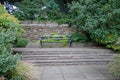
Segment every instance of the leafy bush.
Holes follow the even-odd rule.
[[[104,29],[103,29],[99,28],[101,29],[96,29],[96,31],[95,31],[91,34],[91,38],[95,41],[99,43],[106,44],[108,44],[115,43],[117,40],[119,36],[117,31],[116,33],[116,30],[112,30],[106,29],[108,30]]]
[[[111,62],[109,66],[109,70],[111,74],[111,77],[115,80],[119,79],[118,80],[120,79],[120,55],[117,55],[115,58],[114,62]]]
[[[46,8],[43,10],[41,10],[41,14],[39,15],[39,19],[40,17],[44,20],[54,20],[58,18],[60,13],[59,7],[57,3],[56,5],[56,2],[53,0],[43,0],[43,3],[45,4],[43,4]],[[45,16],[45,14],[46,14],[46,15]],[[41,20],[41,19],[40,18],[40,20]]]
[[[10,71],[15,69],[16,65],[16,63],[20,60],[20,56],[16,55],[12,55],[12,53],[11,48],[12,48],[11,44],[13,44],[16,39],[16,38],[21,36],[24,30],[20,27],[19,22],[15,17],[7,13],[4,9],[3,5],[0,4],[0,77],[3,76],[7,79],[5,80],[9,80],[11,79],[11,75],[13,75],[9,73]]]
[[[17,18],[21,20],[39,20],[37,21],[44,20],[48,20],[53,19],[54,20],[58,18],[60,11],[59,12],[59,7],[55,2],[54,0],[40,0],[42,1],[38,0],[34,0],[30,1],[32,0],[29,0],[25,1],[27,0],[22,0],[22,2],[18,3],[20,2],[15,3],[15,5],[19,7],[20,10],[15,12],[16,13],[14,13]]]
[[[17,37],[21,36],[24,32],[25,31],[21,28],[23,27],[20,27],[19,21],[12,15],[9,14],[5,11],[2,5],[0,5],[0,8],[3,8],[3,10],[0,11],[1,14],[0,19],[0,28],[2,28],[2,31],[5,33],[7,33],[10,35]],[[11,33],[9,33],[9,32],[10,32]]]
[[[29,40],[26,38],[18,38],[15,44],[16,47],[24,47],[28,44]]]
[[[35,20],[38,15],[39,17],[41,10],[42,5],[43,7],[42,3],[43,5],[42,1],[38,0],[31,0],[33,1],[29,0],[23,0],[19,3],[18,1],[15,5],[19,7],[20,11],[19,9],[16,13],[15,11],[15,15],[18,19],[23,20]]]
[[[114,49],[112,50],[116,50],[120,51],[120,37],[119,37],[114,44],[109,44],[105,47],[110,48]]]
[[[32,0],[34,1],[29,0],[25,1],[27,0],[22,0],[22,2],[16,2],[15,5],[19,7],[20,10],[17,11],[13,14],[20,20],[30,20],[45,21],[54,21],[59,23],[60,24],[64,23],[68,23],[70,19],[69,20],[69,15],[65,14],[61,12],[60,7],[56,2],[55,0],[40,0],[42,1],[38,0]]]
[[[0,55],[0,76],[4,76],[6,79],[10,79],[11,78],[11,74],[9,73],[10,71],[15,69],[16,65],[16,64],[20,59],[19,55],[11,55],[11,52],[6,51],[8,50],[3,50],[5,51]]]
[[[87,42],[88,41],[87,37],[83,34],[80,34],[76,32],[77,33],[72,34],[72,38],[74,42]]]
[[[119,25],[120,23],[120,7],[119,5],[120,1],[118,0],[106,0],[108,1],[102,0],[98,0],[100,1],[94,0],[77,0],[79,1],[74,1],[70,4],[69,5],[70,9],[70,13],[72,14],[71,18],[71,22],[70,23],[74,25],[75,25],[76,28],[82,30],[85,34],[86,35],[90,35],[88,36],[87,37],[99,44],[104,44],[105,46],[112,45],[114,45],[115,44],[117,40],[120,35],[119,31],[120,29]],[[110,48],[114,48],[111,46],[111,47],[109,46]]]
[[[0,10],[1,8],[0,13],[0,78],[3,77],[5,77],[5,80],[36,80],[35,76],[36,78],[34,71],[33,73],[30,71],[33,71],[33,68],[29,65],[23,64],[19,62],[21,60],[20,56],[16,54],[14,56],[12,53],[12,49],[11,51],[12,46],[10,46],[14,44],[17,39],[21,41],[17,41],[20,43],[18,44],[22,46],[25,45],[28,41],[28,40],[21,38],[20,38],[22,34],[25,31],[20,27],[19,22],[15,17],[9,14],[5,11],[3,6],[0,3]],[[22,40],[25,43],[21,43]],[[27,67],[28,66],[30,67]]]

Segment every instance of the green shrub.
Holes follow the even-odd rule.
[[[72,38],[74,42],[87,42],[88,41],[87,37],[83,34],[82,34],[75,32],[77,33],[74,33],[72,34]]]
[[[111,49],[116,50],[120,51],[120,37],[119,37],[114,44],[107,44],[106,47],[109,48],[113,48]]]
[[[120,78],[120,55],[117,55],[114,60],[114,62],[111,62],[109,66],[109,70],[111,75],[111,79],[112,78],[115,80],[119,80]]]
[[[1,8],[3,8],[3,10],[1,9],[0,14],[1,12],[0,17],[0,28],[2,28],[2,31],[7,34],[9,34],[7,36],[11,35],[16,38],[16,37],[20,37],[24,32],[24,31],[20,25],[19,22],[19,20],[14,17],[14,16],[9,14],[5,11],[3,6],[1,4],[0,7]]]
[[[34,1],[29,0],[25,1],[27,0],[22,0],[21,2],[17,2],[14,4],[20,8],[20,10],[15,12],[14,13],[15,17],[16,17],[20,20],[30,20],[45,21],[52,21],[50,22],[54,21],[60,23],[58,24],[68,23],[70,21],[69,16],[68,14],[65,14],[61,12],[60,7],[56,2],[55,0],[40,0],[42,1],[38,0],[32,0]],[[47,7],[46,8],[42,10],[43,7]]]
[[[112,50],[120,51],[120,45],[116,44],[109,44],[105,47],[110,48],[114,49]]]
[[[15,69],[17,63],[20,59],[20,56],[18,55],[12,55],[12,49],[11,51],[12,46],[11,46],[18,37],[22,37],[21,36],[24,31],[21,27],[20,28],[19,22],[15,17],[7,13],[7,11],[5,11],[3,5],[0,4],[0,77],[3,76],[7,79],[5,80],[10,80],[12,76],[12,73],[11,75],[10,71]]]
[[[22,11],[16,11],[14,14],[18,19],[23,20],[39,20],[37,21],[46,20],[55,20],[59,18],[59,14],[60,12],[59,7],[55,1],[53,0],[32,0],[34,1],[29,0],[25,1],[27,0],[22,0],[20,3],[18,2],[14,4],[17,5],[20,9]],[[41,9],[44,7],[47,7],[45,9]]]
[[[18,38],[16,43],[15,44],[16,47],[24,47],[28,44],[29,40],[26,38]]]
[[[23,0],[20,2],[16,2],[15,5],[19,7],[20,10],[16,12],[15,11],[15,15],[18,19],[23,20],[35,20],[37,16],[41,15],[40,14],[41,8],[43,5],[42,1],[38,0]]]
[[[112,29],[107,29],[107,30],[103,28],[104,29],[98,28],[100,29],[95,29],[97,30],[92,33],[91,32],[91,36],[92,40],[96,41],[97,43],[106,44],[111,44],[116,42],[119,36],[118,32],[115,32],[118,30],[112,30],[114,29],[110,30]]]
[[[77,0],[79,1],[74,1],[70,4],[69,5],[70,9],[70,13],[72,14],[71,18],[71,22],[70,23],[76,26],[74,27],[78,30],[80,29],[81,31],[85,33],[85,35],[89,35],[90,36],[86,36],[90,39],[99,44],[106,45],[104,46],[110,45],[114,45],[115,44],[117,40],[120,35],[120,7],[119,5],[120,1],[118,0],[98,0],[100,1],[94,0]],[[111,47],[109,46],[110,48],[114,48],[111,46]]]
[[[6,49],[8,48],[3,48],[3,49],[0,53],[0,76],[3,76],[7,79],[11,79],[11,74],[9,73],[10,71],[15,69],[16,65],[16,63],[20,60],[20,56],[18,55],[12,55],[12,53],[11,52]]]

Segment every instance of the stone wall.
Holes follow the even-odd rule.
[[[68,28],[69,26],[66,24],[59,25],[56,23],[47,22],[45,23],[38,23],[34,22],[30,23],[26,23],[22,22],[21,24],[24,29],[26,30],[26,34],[23,35],[23,37],[29,38],[31,40],[39,40],[39,37],[42,35],[49,35],[53,33],[57,34],[58,35],[68,35],[70,33],[74,32],[75,30],[76,29]]]

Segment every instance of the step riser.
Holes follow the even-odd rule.
[[[99,56],[87,57],[83,57],[75,56],[77,57],[70,56],[72,57],[68,57],[64,56],[66,57],[23,57],[23,60],[33,60],[31,59],[36,60],[57,60],[70,59],[113,59],[113,56],[102,56],[104,57]]]
[[[107,57],[116,56],[116,54],[68,54],[64,55],[66,54],[63,55],[63,54],[49,55],[33,55],[35,54],[31,55],[27,54],[28,55],[21,55],[24,57]]]
[[[26,62],[37,63],[72,63],[77,62],[75,63],[84,62],[89,62],[87,63],[92,62],[110,62],[114,60],[112,59],[76,59],[78,60],[74,59],[66,59],[64,60],[25,60]]]
[[[74,63],[70,64],[72,63],[63,64],[65,63],[58,64],[54,63],[55,64],[32,64],[35,66],[62,66],[75,65],[106,65],[110,63],[106,63],[105,62],[101,63],[78,63],[80,64],[76,63],[72,64]]]
[[[55,66],[58,65],[56,66],[61,65],[81,65],[85,64],[83,65],[91,64],[89,65],[96,64],[100,65],[101,63],[101,65],[106,64],[108,64],[112,61],[104,61],[102,62],[60,62],[62,63],[58,62],[52,63],[53,62],[49,63],[41,62],[38,63],[34,62],[29,62],[36,66],[49,66],[47,65],[51,66]]]
[[[90,57],[88,56],[93,57],[94,56],[95,57],[99,56],[100,57],[106,57],[117,56],[115,55],[100,55],[90,54],[92,55],[88,54],[89,55],[83,54],[79,55],[78,53],[78,55],[74,54],[62,55],[36,55],[32,54],[34,55],[22,55],[20,56],[27,57],[66,57],[64,56],[68,57],[66,56],[71,57],[71,56],[75,57],[79,56],[84,57]]]
[[[28,58],[28,59],[27,58],[23,58],[22,60],[66,60],[67,59],[70,60],[71,58],[66,58],[66,59],[63,58],[59,58],[59,59],[58,58],[55,58],[53,59],[53,58],[48,58],[48,59],[45,59],[43,58],[43,59],[39,59],[39,58]],[[81,59],[94,59],[94,58],[81,58]],[[74,60],[77,60],[78,58],[73,58]],[[98,59],[103,59],[104,60],[105,58],[98,58]],[[111,58],[107,58],[107,59],[111,59]],[[80,59],[80,58],[79,58]],[[96,59],[96,58],[95,58]]]
[[[57,60],[70,59],[114,59],[112,58],[116,55],[110,54],[70,54],[64,55],[60,55],[56,54],[58,55],[21,55],[23,56],[23,60],[33,60],[31,59],[36,60]]]
[[[29,55],[27,54],[32,55],[52,55],[59,54],[57,55],[64,54],[112,54],[107,52],[106,53],[96,52],[59,52],[61,53],[57,52],[52,53],[54,52],[41,52],[29,53],[25,52],[27,53],[20,53],[23,55]]]

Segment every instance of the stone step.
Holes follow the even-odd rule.
[[[116,56],[115,52],[111,50],[107,49],[97,49],[81,48],[17,48],[13,49],[14,51],[19,52],[21,52],[19,53],[23,56],[23,60],[28,62],[32,63],[37,66],[46,65],[71,65],[86,64],[107,64],[112,61],[113,61],[113,57]]]
[[[56,57],[48,57],[44,58],[43,56],[43,58],[39,58],[38,56],[38,58],[34,57],[30,58],[23,58],[23,60],[58,60],[71,59],[77,59],[75,60],[80,59],[113,59],[113,57],[108,57],[110,58],[106,57],[108,58],[104,57],[101,58],[100,56],[100,58],[98,57],[58,57],[60,58]]]
[[[58,53],[67,52],[72,52],[70,53],[75,52],[94,52],[107,53],[113,53],[115,52],[109,49],[97,49],[83,48],[13,48],[13,51],[20,52],[29,52],[27,53],[34,52],[60,52]]]
[[[59,56],[57,57],[62,56],[116,56],[118,54],[94,54],[96,53],[90,54],[46,54],[40,55],[42,54],[38,54],[34,55],[36,54],[31,54],[31,55],[27,53],[25,54],[27,55],[21,54],[23,56],[31,56],[35,57],[39,56],[43,57],[43,56],[47,57],[45,56],[49,57],[54,56]]]
[[[71,54],[61,55],[55,54],[57,55],[22,55],[24,60],[33,60],[31,59],[36,60],[57,60],[60,59],[58,60],[63,59],[111,59],[116,55],[114,54]]]
[[[102,59],[104,60],[98,59],[92,59],[94,60],[88,59],[82,59],[76,60],[70,59],[72,60],[23,60],[29,63],[32,63],[37,66],[50,65],[73,65],[86,64],[109,64],[107,63],[114,61],[111,59]]]
[[[104,54],[102,53],[106,54],[110,54],[112,53],[105,51],[107,52],[94,51],[60,51],[62,52],[58,51],[60,52],[54,51],[55,52],[51,51],[50,52],[44,51],[45,52],[41,51],[43,52],[23,52],[22,55],[29,55],[27,54],[32,55],[52,55],[59,54],[57,55],[64,54]]]
[[[106,54],[115,53],[114,51],[107,49],[91,49],[77,48],[78,49],[74,48],[64,48],[66,49],[62,48],[16,48],[12,50],[19,52],[22,52],[22,55],[29,55],[27,54],[32,55],[48,55],[61,54],[94,54],[92,53],[97,54],[104,54],[102,53]]]

